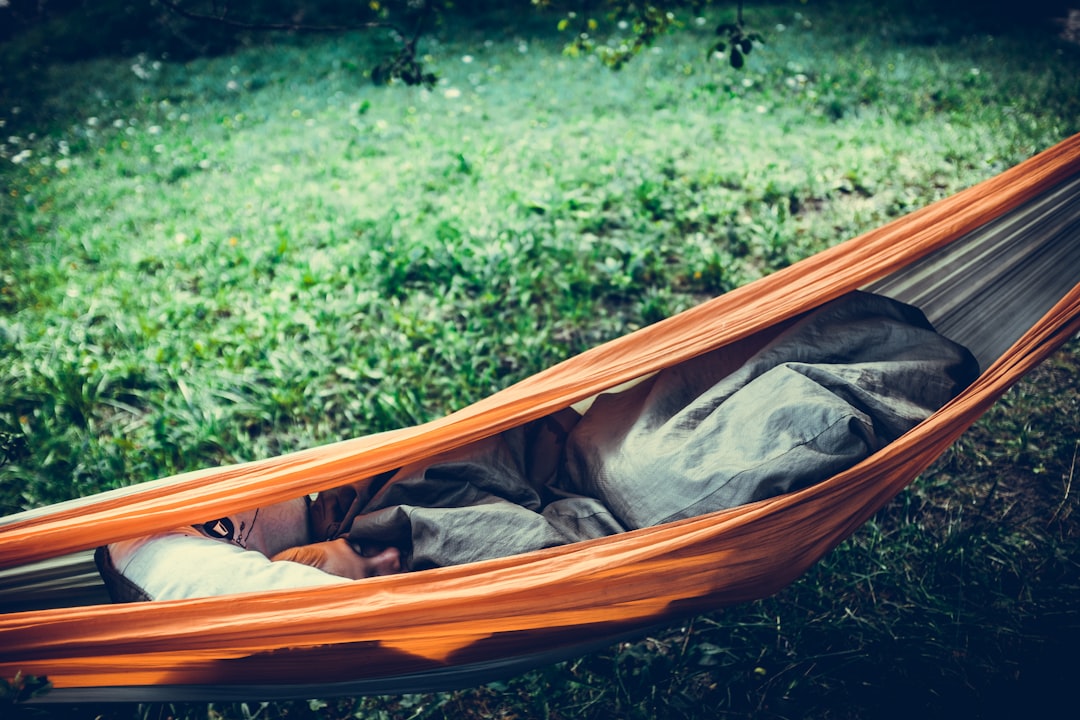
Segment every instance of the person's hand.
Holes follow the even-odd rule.
[[[335,540],[322,542],[290,548],[273,556],[270,560],[296,562],[314,567],[327,573],[352,579],[357,579],[394,574],[402,572],[400,551],[395,547],[355,549],[344,537]]]

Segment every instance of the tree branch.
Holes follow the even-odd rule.
[[[179,0],[155,0],[169,11],[183,18],[199,22],[208,22],[239,30],[252,31],[277,31],[311,33],[335,33],[382,28],[392,30],[400,46],[397,52],[390,55],[371,70],[372,80],[377,84],[384,84],[390,80],[399,79],[409,85],[420,85],[433,86],[438,79],[434,73],[427,72],[417,57],[417,45],[424,31],[425,24],[433,9],[431,0],[424,0],[417,9],[415,26],[410,34],[400,24],[384,20],[338,25],[314,25],[292,22],[256,22],[234,19],[228,16],[229,8],[227,2],[219,7],[217,0],[211,0],[211,13],[197,12],[184,7]]]
[[[397,33],[403,40],[409,36],[403,29],[394,23],[383,21],[371,21],[362,23],[339,25],[308,25],[300,23],[266,23],[235,20],[228,17],[228,5],[217,14],[200,13],[189,10],[173,0],[155,0],[173,13],[190,20],[215,23],[239,30],[264,31],[277,31],[311,33],[336,33],[370,29],[387,28]],[[409,44],[414,44],[420,33],[418,28]]]

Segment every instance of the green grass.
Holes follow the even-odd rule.
[[[290,39],[181,63],[141,56],[41,66],[29,101],[0,110],[0,408],[0,508],[7,513],[203,466],[256,458],[435,418],[595,344],[660,319],[979,181],[1080,130],[1080,49],[1026,28],[994,34],[875,6],[857,14],[812,2],[747,7],[747,21],[768,38],[739,73],[703,57],[716,21],[693,23],[615,73],[560,51],[568,38],[551,29],[448,26],[423,47],[442,79],[433,90],[372,86],[364,74],[380,56],[372,36]],[[664,717],[848,717],[997,712],[1021,708],[1064,676],[1052,653],[1077,640],[1080,553],[1072,482],[1077,460],[1076,342],[1007,396],[926,475],[791,588],[773,598],[696,618],[643,640],[489,685],[451,693],[267,705],[258,717]],[[205,706],[108,708],[116,716],[205,716]],[[212,709],[230,719],[259,709],[235,704]]]

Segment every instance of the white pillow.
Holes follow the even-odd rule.
[[[151,536],[114,543],[108,547],[108,554],[114,568],[152,600],[166,600],[205,597],[246,592],[340,584],[350,580],[301,564],[284,561],[273,562],[260,552],[206,537],[189,527]]]
[[[168,532],[111,544],[102,561],[112,566],[101,571],[104,577],[115,571],[136,588],[124,587],[121,593],[114,593],[114,599],[127,599],[131,595],[158,600],[204,597],[244,592],[336,584],[348,580],[299,563],[283,561],[271,562],[269,558],[286,549],[311,543],[308,497],[295,499]]]

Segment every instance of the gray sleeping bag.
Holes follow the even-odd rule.
[[[405,567],[415,570],[503,556],[593,538],[711,512],[802,488],[846,469],[901,435],[947,402],[975,378],[979,368],[969,352],[936,333],[919,310],[886,298],[861,292],[846,295],[802,317],[731,373],[720,349],[665,370],[624,392],[600,395],[582,417],[568,410],[447,454],[408,466],[379,478],[321,494],[312,507],[315,534],[325,539],[344,535],[360,545],[394,545],[402,550]]]

